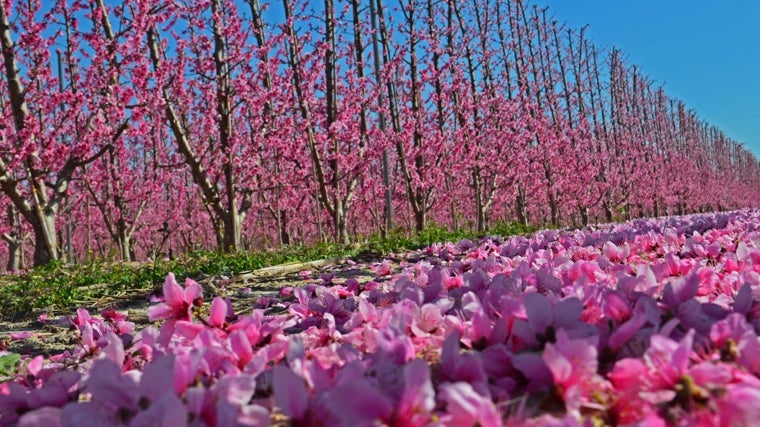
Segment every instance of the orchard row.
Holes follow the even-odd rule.
[[[424,229],[429,223],[482,231],[499,222],[563,225],[743,207],[760,201],[760,166],[751,153],[665,92],[617,49],[601,50],[588,41],[585,29],[568,28],[548,11],[517,0],[429,0],[263,1],[256,0],[14,1],[0,1],[0,33],[3,68],[0,137],[1,222],[9,270],[59,259],[81,260],[94,254],[132,260],[205,248],[235,250],[332,240],[344,243],[356,237]]]

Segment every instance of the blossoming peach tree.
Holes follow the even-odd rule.
[[[623,51],[596,49],[584,32],[551,18],[551,13],[520,0],[326,0],[322,2],[302,0],[6,0],[0,1],[0,232],[0,257],[10,271],[64,259],[68,262],[113,257],[126,261],[155,260],[160,252],[182,254],[201,249],[236,251],[332,240],[344,244],[371,236],[423,230],[431,225],[485,231],[500,222],[555,226],[756,206],[760,197],[760,161],[744,146],[704,120],[626,60]]]
[[[124,314],[109,309],[96,317],[81,309],[69,320],[79,333],[79,346],[53,357],[25,355],[14,372],[0,386],[0,426],[164,425],[181,426],[285,425],[491,426],[516,425],[748,425],[760,416],[760,246],[760,210],[639,221],[574,231],[542,231],[530,237],[433,244],[393,272],[386,261],[368,266],[377,276],[367,283],[325,276],[302,287],[287,287],[257,302],[257,307],[245,314],[235,314],[229,301],[217,296],[207,305],[200,285],[188,279],[182,287],[171,274],[164,281],[162,301],[147,309],[151,325],[138,332]]]

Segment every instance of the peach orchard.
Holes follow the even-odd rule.
[[[234,0],[95,0],[19,1],[0,1],[0,41],[2,45],[2,96],[0,104],[0,224],[9,271],[64,258],[74,262],[98,256],[137,260],[203,249],[234,251],[331,240],[343,243],[369,236],[424,229],[429,224],[482,231],[499,222],[557,226],[752,206],[760,200],[760,167],[752,154],[652,81],[618,49],[600,50],[586,38],[586,29],[568,28],[548,11],[521,1],[356,0],[333,2]]]

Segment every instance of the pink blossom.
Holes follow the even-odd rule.
[[[556,343],[547,343],[543,351],[543,359],[552,374],[555,384],[563,395],[568,410],[579,411],[582,404],[591,402],[591,392],[603,393],[601,378],[597,375],[598,363],[596,346],[587,340],[583,339],[570,340],[564,330],[559,330]]]
[[[275,402],[282,411],[286,415],[297,421],[304,419],[309,405],[307,390],[304,381],[289,369],[283,366],[277,366],[272,369],[273,375],[272,384]]]
[[[199,284],[187,278],[184,290],[177,283],[173,273],[169,273],[164,283],[163,288],[164,297],[165,301],[149,308],[147,313],[150,322],[161,319],[188,320],[191,318],[193,308],[202,304],[202,290]]]
[[[62,425],[61,420],[61,409],[57,407],[42,407],[26,413],[19,419],[17,426],[20,427],[28,427],[43,426],[58,427]]]
[[[440,391],[441,397],[446,404],[447,415],[442,418],[443,425],[454,426],[470,427],[478,425],[485,427],[498,427],[503,425],[501,416],[493,404],[491,400],[476,392],[469,383],[463,382],[458,382],[454,383],[445,383],[440,386]]]

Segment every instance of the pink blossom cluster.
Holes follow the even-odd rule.
[[[46,361],[40,356],[26,359],[15,379],[0,385],[0,426],[158,425],[177,426],[297,425],[302,426],[489,426],[698,425],[743,426],[760,418],[760,210],[632,222],[575,231],[541,231],[532,236],[435,244],[412,256],[395,271],[390,262],[377,264],[375,280],[365,283],[331,276],[260,299],[250,315],[235,315],[229,301],[218,296],[205,306],[200,285],[188,279],[182,288],[170,274],[164,284],[164,300],[148,310],[149,319],[164,322],[136,333],[123,316],[111,311],[98,318],[81,309],[74,320],[82,338],[80,347]]]

